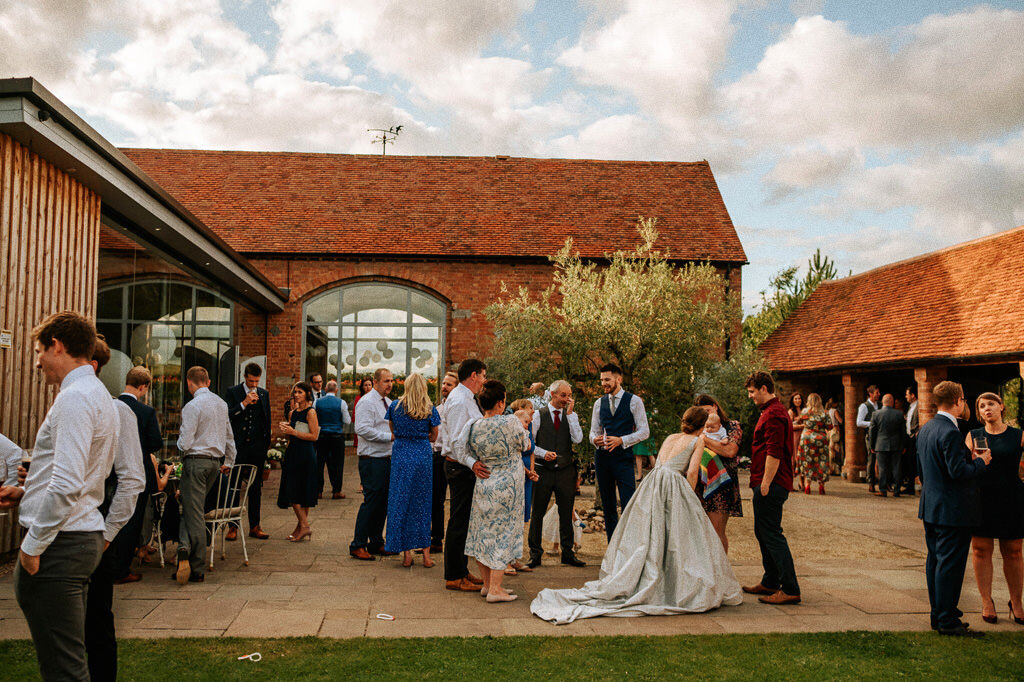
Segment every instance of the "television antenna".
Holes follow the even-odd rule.
[[[368,132],[373,132],[380,133],[372,138],[372,143],[380,143],[382,146],[382,156],[386,156],[386,148],[388,144],[394,144],[403,126],[393,126],[388,129],[367,129]]]

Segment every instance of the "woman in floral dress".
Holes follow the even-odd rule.
[[[695,405],[703,407],[710,414],[716,411],[726,431],[726,439],[720,443],[707,438],[703,446],[721,457],[731,481],[720,487],[709,498],[700,497],[705,510],[727,554],[729,545],[726,533],[726,527],[729,517],[743,517],[740,494],[738,471],[739,446],[742,440],[742,429],[739,421],[731,419],[715,398],[706,394],[699,394],[695,401]]]
[[[800,437],[797,459],[800,484],[806,494],[810,494],[811,481],[819,481],[819,494],[825,495],[824,483],[829,479],[829,450],[828,431],[833,428],[831,420],[823,407],[820,396],[812,392],[807,399],[807,406],[801,415],[803,422],[803,431]]]
[[[505,415],[506,393],[504,385],[497,380],[487,380],[477,398],[484,417],[469,421],[453,445],[461,462],[466,454],[486,466],[490,473],[488,478],[476,480],[465,548],[465,555],[475,558],[480,568],[483,581],[482,595],[491,603],[512,601],[517,597],[501,587],[505,568],[520,559],[523,553],[523,525],[522,518],[525,501],[524,483],[525,475],[521,454],[531,447],[529,435],[515,415]]]

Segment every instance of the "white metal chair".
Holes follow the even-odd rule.
[[[246,567],[249,563],[245,539],[247,534],[242,527],[242,519],[247,517],[247,490],[253,483],[258,472],[257,466],[249,464],[238,464],[233,466],[229,472],[219,478],[216,498],[217,507],[205,513],[205,522],[211,526],[210,569],[213,570],[216,539],[219,530],[222,548],[221,559],[226,559],[225,535],[229,524],[234,523],[238,525],[238,536],[240,536]]]
[[[160,559],[160,568],[165,567],[164,552],[164,545],[161,528],[163,516],[167,499],[167,493],[160,491],[150,495],[149,503],[152,514],[152,525],[147,539],[143,546],[153,546],[155,541]]]

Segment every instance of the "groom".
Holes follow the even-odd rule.
[[[749,376],[745,383],[749,398],[760,408],[761,413],[753,434],[750,474],[755,534],[761,551],[764,574],[758,585],[742,588],[745,593],[762,595],[758,601],[769,604],[798,604],[801,600],[793,559],[781,526],[783,507],[793,483],[792,458],[794,443],[793,427],[789,415],[776,396],[773,378],[767,372],[759,371]]]
[[[927,548],[926,573],[931,613],[931,627],[943,635],[974,638],[982,637],[984,633],[972,630],[959,619],[962,614],[958,606],[971,539],[971,529],[981,523],[980,500],[978,480],[991,460],[991,450],[984,450],[973,456],[966,447],[957,425],[957,416],[963,413],[964,401],[962,386],[950,381],[943,381],[934,387],[933,395],[937,405],[937,414],[920,431],[918,441],[918,461],[922,484],[919,513],[924,525]]]

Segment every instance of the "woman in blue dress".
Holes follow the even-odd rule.
[[[293,388],[290,405],[289,421],[278,424],[281,430],[290,440],[282,462],[282,472],[277,505],[282,509],[292,508],[297,518],[297,527],[287,539],[293,542],[298,542],[312,535],[308,517],[309,508],[316,506],[318,493],[317,460],[315,444],[319,434],[319,426],[316,413],[312,408],[312,388],[307,382],[298,382]]]
[[[423,566],[430,568],[434,565],[430,555],[431,536],[432,484],[433,454],[431,444],[437,437],[440,417],[429,396],[426,380],[417,372],[406,378],[404,395],[389,406],[387,415],[394,438],[391,460],[391,470],[387,514],[387,530],[385,550],[389,552],[404,552],[403,566],[408,567],[412,565],[411,549],[423,549]]]

